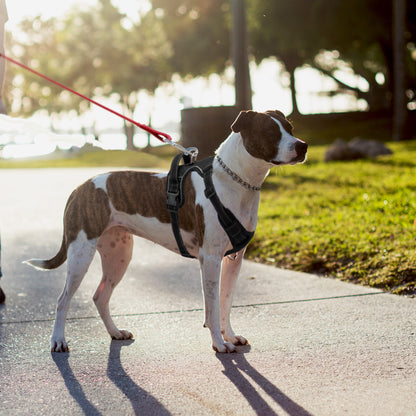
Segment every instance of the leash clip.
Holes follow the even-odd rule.
[[[196,161],[198,154],[198,148],[194,147],[188,147],[184,153],[190,156],[190,162],[193,163]]]
[[[184,156],[188,156],[190,158],[190,162],[187,163],[194,163],[196,160],[199,152],[197,148],[195,147],[184,148],[182,145],[166,138],[167,137],[163,137],[162,140],[163,141],[168,144],[182,152]]]

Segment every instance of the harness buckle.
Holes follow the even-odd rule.
[[[179,191],[177,192],[171,192],[167,191],[166,205],[168,210],[171,211],[177,211],[178,209]]]
[[[216,193],[215,188],[211,187],[206,187],[204,191],[204,193],[207,199],[211,199],[212,197],[216,195]]]

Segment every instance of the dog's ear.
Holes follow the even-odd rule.
[[[240,132],[248,126],[252,121],[252,120],[257,113],[257,112],[249,110],[250,111],[241,111],[236,119],[231,126],[231,128],[235,133]]]
[[[280,111],[278,110],[267,110],[265,113],[273,117],[277,118],[281,118],[286,119],[285,115]]]

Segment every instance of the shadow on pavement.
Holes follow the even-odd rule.
[[[148,415],[146,414],[168,416],[170,414],[161,403],[156,400],[152,395],[138,386],[125,371],[121,363],[120,353],[123,346],[127,346],[134,342],[134,340],[128,340],[124,341],[114,340],[111,343],[107,369],[107,374],[109,378],[131,402],[134,411],[136,415]]]
[[[51,353],[52,357],[64,380],[67,388],[70,394],[76,401],[79,404],[85,415],[97,416],[101,414],[97,409],[87,398],[83,390],[81,385],[75,376],[70,366],[68,361],[69,357],[69,353]]]
[[[239,352],[228,354],[216,354],[217,358],[220,360],[224,367],[223,373],[233,383],[248,402],[254,411],[259,415],[278,415],[258,392],[256,389],[255,384],[259,387],[275,402],[286,412],[292,416],[313,416],[307,411],[288,397],[265,377],[256,370],[247,360],[244,354],[250,351],[250,346],[239,347]]]

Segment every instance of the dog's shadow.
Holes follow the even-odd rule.
[[[113,340],[111,343],[107,369],[107,373],[108,377],[130,401],[136,415],[144,415],[148,414],[166,416],[171,415],[162,404],[148,392],[138,386],[125,371],[121,363],[120,353],[122,347],[132,344],[134,340],[117,341]]]
[[[152,395],[137,385],[126,372],[121,363],[120,353],[123,346],[129,345],[135,340],[117,341],[113,340],[111,343],[107,367],[107,376],[131,402],[134,414],[138,415],[153,414],[151,415],[169,416],[170,414]],[[86,396],[80,383],[77,379],[72,370],[68,361],[70,353],[52,353],[52,357],[64,380],[69,393],[77,402],[85,415],[92,416],[101,416],[102,413],[90,402]]]
[[[258,392],[259,388],[287,413],[292,416],[313,416],[311,414],[287,396],[248,362],[245,356],[250,350],[250,346],[240,346],[237,353],[227,354],[215,354],[224,367],[223,373],[236,387],[252,408],[259,415],[278,415]],[[121,363],[121,347],[130,345],[135,340],[117,341],[112,340],[110,347],[107,368],[107,376],[130,401],[135,415],[149,414],[165,416],[171,415],[167,409],[149,393],[138,386],[126,372]],[[101,415],[100,411],[88,400],[81,385],[75,376],[68,362],[69,354],[52,353],[52,357],[64,380],[67,388],[72,397],[76,400],[85,414],[96,416]]]
[[[101,414],[98,410],[88,399],[85,394],[81,385],[74,374],[68,362],[70,354],[68,353],[61,353],[51,352],[52,358],[60,372],[70,395],[75,399],[83,411],[85,415],[100,416]]]
[[[224,367],[224,375],[233,383],[248,402],[257,415],[278,415],[258,392],[258,387],[277,404],[289,415],[294,416],[313,416],[307,411],[287,396],[264,376],[255,369],[246,359],[245,354],[250,351],[250,345],[239,347],[237,353],[225,354],[215,354]]]

